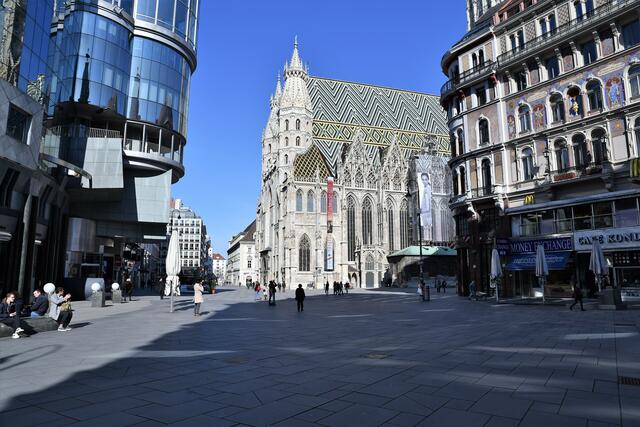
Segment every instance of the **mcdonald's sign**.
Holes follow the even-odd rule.
[[[630,176],[631,178],[640,179],[640,158],[630,159]]]
[[[535,195],[533,194],[529,194],[524,197],[524,205],[531,205],[535,203]]]

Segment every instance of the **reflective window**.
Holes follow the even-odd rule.
[[[563,140],[557,140],[554,144],[555,155],[556,159],[556,168],[558,172],[566,171],[569,167],[569,154],[566,142]]]
[[[554,123],[565,121],[564,103],[562,95],[560,93],[556,93],[551,96],[550,100],[550,104],[552,112],[552,117]]]
[[[591,111],[595,110],[599,110],[603,108],[603,100],[601,86],[600,82],[596,80],[592,80],[586,85],[588,99],[589,103],[589,107]]]
[[[195,48],[196,44],[197,26],[197,20],[199,4],[198,0],[138,0],[136,11],[135,18],[160,25],[172,31],[182,39],[186,39],[191,46]]]
[[[629,82],[631,90],[631,98],[635,98],[640,96],[640,65],[635,65],[629,69]]]
[[[534,171],[533,152],[531,148],[525,148],[522,152],[522,156],[523,178],[525,180],[530,180],[534,178]]]

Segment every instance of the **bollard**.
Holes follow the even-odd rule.
[[[112,290],[112,300],[113,304],[119,304],[123,302],[122,295],[122,291],[119,289],[115,290]]]
[[[94,307],[104,307],[105,305],[105,295],[104,291],[100,290],[93,292],[91,298],[91,306]]]

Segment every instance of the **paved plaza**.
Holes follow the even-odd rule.
[[[72,331],[43,333],[17,340],[0,339],[0,425],[13,427],[37,425],[112,426],[128,425],[225,426],[230,425],[329,426],[571,426],[640,425],[640,385],[627,385],[619,377],[640,378],[640,311],[570,311],[564,307],[522,306],[469,301],[450,294],[436,294],[431,302],[421,302],[413,292],[358,291],[340,297],[308,293],[304,313],[297,313],[294,300],[279,300],[276,307],[252,301],[253,293],[243,289],[223,289],[205,299],[202,318],[193,317],[189,297],[177,297],[175,314],[168,313],[169,301],[149,296],[115,307],[91,309],[86,302],[78,303]],[[293,297],[291,290],[277,297]]]

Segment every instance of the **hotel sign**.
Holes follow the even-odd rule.
[[[616,228],[600,230],[594,230],[576,231],[574,234],[574,240],[575,250],[580,251],[590,251],[592,247],[592,242],[597,239],[600,243],[603,249],[619,249],[640,248],[640,229],[637,227],[630,227],[628,228]]]

